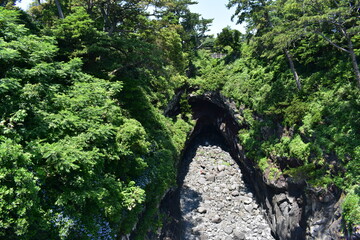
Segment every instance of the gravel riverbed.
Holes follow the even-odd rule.
[[[262,210],[258,205],[253,195],[242,179],[241,171],[228,152],[217,146],[213,146],[204,144],[197,147],[195,155],[189,165],[180,190],[180,210],[182,218],[183,238],[187,240],[196,240],[217,239],[221,240],[242,239],[253,240],[257,239],[266,240],[274,239],[271,234],[270,228],[264,218]]]

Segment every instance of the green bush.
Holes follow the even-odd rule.
[[[310,144],[308,143],[304,143],[301,138],[300,135],[296,135],[291,141],[289,144],[289,146],[290,156],[298,159],[304,162],[307,162],[310,155]]]
[[[355,187],[351,188],[345,197],[344,202],[343,200],[342,207],[343,217],[345,221],[347,229],[351,232],[352,232],[352,227],[360,224],[360,190],[359,185]]]

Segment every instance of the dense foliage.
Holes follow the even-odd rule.
[[[0,239],[115,239],[132,232],[134,239],[143,239],[149,229],[157,230],[161,218],[156,209],[165,191],[175,183],[177,161],[192,125],[186,113],[190,110],[184,95],[181,102],[183,113],[172,118],[165,117],[162,113],[177,88],[190,86],[201,91],[218,91],[235,101],[242,114],[239,122],[243,125],[239,137],[249,159],[253,160],[269,179],[275,180],[282,175],[295,182],[305,182],[309,190],[321,194],[336,186],[346,193],[342,207],[346,228],[351,232],[352,227],[360,224],[360,111],[358,58],[360,51],[360,2],[356,0],[265,0],[230,0],[228,6],[236,8],[235,20],[248,23],[246,35],[226,27],[215,39],[205,36],[211,21],[189,11],[190,0],[145,1],[131,0],[73,0],[35,1],[27,13],[16,8],[14,0],[0,2],[0,155]],[[210,58],[213,52],[227,54],[223,59]]]

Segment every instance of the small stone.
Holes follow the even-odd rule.
[[[201,234],[200,236],[200,240],[208,240],[209,239],[205,234]]]
[[[215,180],[215,176],[211,174],[212,175],[207,175],[206,178],[207,181],[214,182]]]
[[[224,171],[225,170],[225,166],[223,165],[218,165],[217,168],[219,172]]]
[[[224,232],[228,234],[231,234],[233,232],[233,228],[230,226],[228,226],[224,228]]]
[[[267,228],[267,225],[263,224],[262,224],[257,227],[261,230],[263,230]]]
[[[239,182],[238,181],[238,177],[237,177],[234,176],[230,178],[230,182],[233,183]]]
[[[211,196],[204,196],[205,203],[208,203],[213,200],[213,197]]]
[[[252,201],[252,199],[244,196],[241,196],[240,199],[240,201],[244,202],[246,204],[250,204]]]
[[[206,184],[206,179],[202,177],[198,180],[198,183],[202,185]]]
[[[232,192],[232,196],[234,196],[235,197],[240,195],[238,191],[236,190]]]
[[[217,173],[217,178],[220,179],[224,178],[225,176],[226,178],[226,173],[227,172],[224,171],[220,172],[218,175]]]
[[[233,233],[234,237],[235,240],[244,240],[245,238],[245,233],[242,232],[236,229],[235,229]]]
[[[192,228],[194,229],[191,229],[192,234],[195,235],[199,235],[200,233],[198,229],[196,228]]]
[[[225,183],[221,183],[220,186],[222,189],[225,188],[227,188],[227,184]]]
[[[203,207],[200,207],[196,210],[200,213],[202,213],[202,214],[207,212],[207,209]]]
[[[216,215],[210,220],[214,223],[219,223],[223,220],[217,215]]]
[[[195,220],[196,222],[201,223],[203,222],[203,218],[199,217],[198,216]]]
[[[232,184],[229,188],[229,190],[234,191],[232,190],[236,190],[237,186],[238,185]]]
[[[229,191],[227,188],[225,188],[222,190],[222,194],[223,193],[227,194]]]
[[[253,209],[252,205],[245,205],[245,207],[244,207],[246,211],[250,213]]]

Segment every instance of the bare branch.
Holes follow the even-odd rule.
[[[319,34],[321,36],[328,42],[333,46],[340,50],[345,52],[349,54],[350,52],[350,51],[336,44],[327,37],[322,33],[319,31],[315,31],[315,33]]]
[[[294,65],[294,63],[292,59],[292,57],[288,49],[284,48],[283,50],[289,63],[290,67],[294,77],[294,79],[296,83],[298,89],[300,92],[302,88],[301,84],[300,77],[299,77]]]

